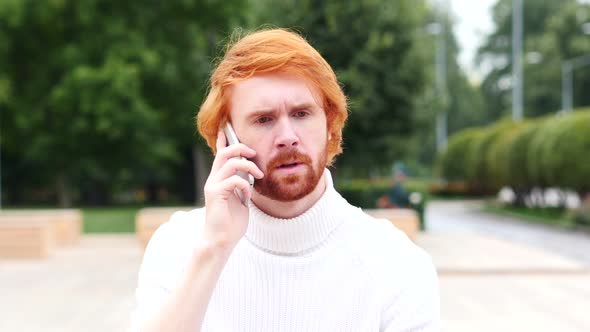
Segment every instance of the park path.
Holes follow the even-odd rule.
[[[581,332],[590,330],[590,316],[586,313],[590,305],[590,235],[527,222],[507,217],[501,217],[481,212],[479,202],[453,202],[441,201],[430,203],[427,212],[428,231],[419,236],[418,243],[431,254],[438,270],[441,290],[442,331],[534,331],[538,332],[559,331]]]

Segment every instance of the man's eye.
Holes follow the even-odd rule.
[[[300,118],[305,117],[309,114],[308,113],[307,111],[298,111],[294,113],[294,116]]]
[[[262,124],[266,123],[272,120],[270,117],[261,117],[256,120],[257,123]]]

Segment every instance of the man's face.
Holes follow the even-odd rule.
[[[304,80],[280,74],[258,75],[234,85],[231,91],[230,116],[232,124],[241,142],[255,150],[257,154],[253,161],[265,174],[264,178],[256,181],[254,187],[257,192],[272,199],[280,201],[291,201],[299,199],[313,191],[322,175],[327,162],[327,129],[325,113],[321,106],[319,93],[311,89]]]

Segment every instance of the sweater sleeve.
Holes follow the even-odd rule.
[[[191,224],[188,219],[192,219],[192,213],[179,211],[173,214],[169,221],[159,227],[150,240],[146,248],[139,272],[137,288],[135,293],[136,305],[131,320],[129,331],[140,331],[139,327],[145,321],[157,313],[168,298],[179,279],[192,253],[189,239],[197,236],[185,227]]]
[[[381,331],[388,332],[429,332],[440,331],[440,305],[439,284],[437,274],[431,259],[428,255],[420,250],[416,257],[404,267],[402,282],[404,283],[404,287],[392,298],[387,301],[385,309],[383,313]]]

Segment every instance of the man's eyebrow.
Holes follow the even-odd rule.
[[[257,117],[272,115],[276,113],[276,110],[275,110],[271,108],[261,108],[255,110],[249,114],[248,114],[247,118],[250,119],[259,118]]]
[[[256,109],[247,115],[247,119],[254,119],[263,116],[275,115],[278,111],[273,108],[268,108],[262,107]],[[319,106],[311,102],[302,102],[302,103],[291,105],[289,111],[297,110],[310,109],[310,110],[319,109]]]
[[[319,108],[318,106],[313,103],[309,102],[304,102],[302,103],[293,105],[291,108],[292,110],[311,109]]]

